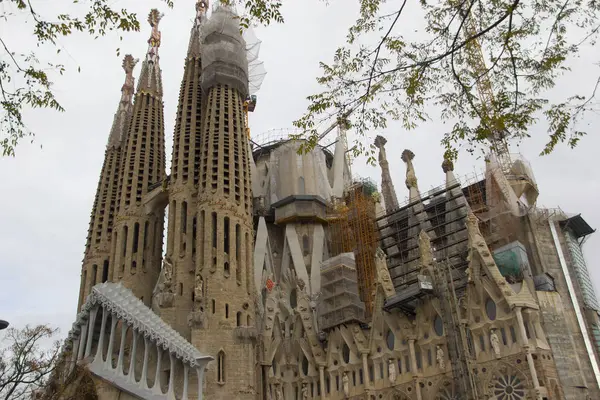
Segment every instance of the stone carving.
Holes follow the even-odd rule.
[[[437,345],[439,346],[436,346],[436,358],[438,365],[440,369],[445,370],[445,365],[444,352],[441,346]]]
[[[396,376],[396,367],[393,359],[388,359],[388,374],[389,380],[392,384],[393,383],[396,381],[397,374]]]
[[[154,291],[158,305],[162,308],[171,307],[173,306],[174,298],[174,294],[172,288],[173,267],[168,257],[163,258],[163,267],[160,274],[157,285]]]
[[[280,383],[275,383],[275,400],[282,400],[284,399],[283,396],[282,388]]]
[[[396,293],[387,267],[386,256],[383,250],[378,247],[375,254],[376,258],[376,268],[377,278],[383,289],[385,294],[386,298],[395,295]]]
[[[496,357],[500,357],[500,342],[498,337],[496,333],[496,329],[492,329],[490,335],[490,343],[493,350],[496,356]]]
[[[195,277],[194,299],[197,302],[201,302],[203,297],[204,284],[202,276],[198,273]]]
[[[303,400],[308,400],[310,395],[309,392],[309,388],[308,383],[304,382],[303,384],[302,382],[302,387],[301,391],[302,397]]]
[[[192,328],[204,328],[206,325],[206,320],[203,309],[199,308],[198,310],[190,312],[188,315],[188,326]]]
[[[401,158],[405,162],[407,166],[405,183],[407,188],[409,189],[413,188],[417,188],[417,180],[416,176],[412,162],[415,156],[413,152],[407,149],[403,151]]]
[[[344,394],[346,398],[349,396],[349,378],[347,372],[344,372],[342,378],[342,385]]]
[[[121,101],[124,103],[130,103],[134,92],[135,77],[134,79],[133,74],[133,70],[140,59],[135,59],[129,54],[124,57],[122,66],[126,74],[125,82],[121,89],[122,93],[122,97]]]
[[[169,287],[171,286],[172,280],[173,270],[173,266],[171,262],[169,257],[165,257],[163,260],[163,268],[164,284]]]
[[[444,173],[446,173],[454,170],[454,166],[452,161],[450,160],[445,158],[442,164],[442,168]]]
[[[160,13],[157,9],[152,9],[148,17],[148,22],[152,28],[151,35],[148,41],[150,47],[148,51],[147,58],[148,62],[153,63],[157,62],[158,54],[158,49],[161,43],[161,33],[158,29],[158,25],[164,14]]]
[[[421,230],[419,234],[419,248],[421,259],[421,265],[422,269],[428,269],[433,264],[434,260],[433,250],[432,249],[430,239],[428,235],[425,230]]]

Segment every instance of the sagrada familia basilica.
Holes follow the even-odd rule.
[[[584,239],[594,231],[581,215],[536,207],[538,188],[529,164],[520,156],[490,153],[480,177],[457,179],[451,161],[440,160],[440,186],[426,192],[420,190],[411,150],[402,153],[406,171],[389,171],[384,137],[376,136],[381,172],[381,190],[369,180],[352,177],[346,156],[344,120],[338,123],[335,144],[299,153],[302,141],[280,138],[259,142],[247,134],[247,113],[254,110],[253,81],[255,55],[242,35],[233,9],[219,5],[208,10],[208,1],[199,0],[189,42],[174,129],[170,175],[166,167],[159,22],[162,15],[153,9],[148,17],[152,30],[148,49],[135,87],[134,69],[138,61],[128,54],[124,59],[125,82],[110,133],[91,216],[82,269],[77,318],[63,348],[64,367],[46,392],[65,386],[61,399],[258,399],[283,400],[316,399],[451,400],[600,399],[600,309],[582,252]],[[407,202],[398,201],[391,174],[405,174]]]

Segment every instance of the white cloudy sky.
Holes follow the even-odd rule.
[[[126,35],[122,43],[114,37],[94,40],[79,35],[62,41],[62,52],[58,57],[55,50],[37,49],[40,58],[61,60],[71,70],[67,75],[56,79],[55,91],[67,112],[34,111],[27,114],[28,124],[38,134],[34,146],[24,142],[18,148],[16,158],[0,158],[0,266],[2,274],[0,293],[0,319],[6,319],[16,326],[39,323],[50,323],[66,334],[75,315],[85,237],[108,134],[117,105],[124,77],[116,47],[139,58],[144,57],[149,29],[144,23],[142,33]],[[286,0],[282,11],[286,19],[286,24],[256,30],[262,42],[261,56],[269,72],[259,93],[257,111],[250,116],[253,135],[277,128],[290,128],[292,121],[301,115],[307,104],[305,97],[317,91],[318,61],[329,61],[334,50],[344,39],[346,28],[356,16],[356,1],[331,0],[329,7],[316,0]],[[532,164],[540,189],[539,206],[560,207],[567,212],[581,213],[592,227],[600,227],[600,212],[597,198],[600,193],[597,162],[600,139],[596,136],[600,121],[599,115],[592,115],[584,122],[590,134],[575,151],[560,147],[553,155],[541,158],[537,156],[544,142],[544,121],[531,130],[532,138],[518,149]],[[175,9],[169,9],[159,0],[115,0],[111,4],[117,8],[125,7],[136,12],[142,21],[151,7],[157,7],[166,14],[161,24],[162,35],[161,64],[163,72],[167,150],[169,155],[180,81],[194,12],[194,0],[176,0]],[[388,152],[395,185],[399,198],[406,197],[403,162],[396,156],[406,147],[416,154],[415,165],[422,190],[441,184],[444,177],[440,167],[443,152],[438,143],[447,126],[431,121],[411,133],[394,124],[381,133],[388,138]],[[589,48],[570,64],[573,70],[563,78],[556,92],[589,92],[600,70],[592,64],[597,61],[597,49]],[[30,34],[32,26],[14,22],[0,25],[0,36],[17,49],[35,49],[35,44]],[[591,236],[584,248],[596,286],[600,285],[600,233]],[[455,169],[460,176],[482,170],[482,162],[463,155]],[[38,0],[33,2],[42,14],[53,15],[56,4],[72,4],[65,0]],[[354,173],[379,180],[379,171],[358,159],[353,166]],[[412,17],[409,8],[400,24],[409,34],[419,28],[417,19]]]

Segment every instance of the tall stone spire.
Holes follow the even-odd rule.
[[[158,62],[158,49],[160,45],[160,33],[157,26],[162,15],[154,9],[150,12],[148,20],[152,28],[148,52],[142,66],[142,70],[134,100],[131,123],[124,143],[122,170],[120,176],[117,211],[117,217],[111,252],[113,262],[110,279],[114,281],[120,281],[149,306],[151,300],[153,287],[159,275],[163,232],[164,210],[153,211],[147,214],[142,199],[148,193],[151,186],[162,181],[166,177],[165,161],[164,125],[161,74]]]
[[[202,117],[200,172],[196,210],[198,214],[199,228],[194,299],[194,312],[189,315],[192,344],[200,350],[215,357],[216,361],[209,367],[205,397],[212,399],[256,399],[256,372],[254,344],[252,340],[255,321],[255,293],[252,260],[253,228],[248,137],[245,132],[243,105],[248,93],[248,63],[246,55],[246,44],[240,33],[239,20],[228,7],[218,7],[203,26],[202,61],[202,88],[205,95],[206,115]],[[190,279],[188,275],[177,278],[181,280]]]
[[[381,184],[384,200],[386,207],[386,211],[389,212],[398,208],[399,206],[389,169],[389,165],[386,154],[385,147],[387,140],[382,136],[378,135],[375,139],[374,145],[379,149],[379,156],[378,160],[381,168],[382,180]]]
[[[184,74],[181,82],[178,109],[173,136],[171,171],[169,187],[169,208],[167,248],[167,262],[172,263],[174,283],[178,284],[178,290],[187,295],[172,296],[167,292],[164,286],[155,292],[157,313],[184,337],[190,339],[190,327],[187,321],[188,314],[192,312],[193,306],[192,294],[195,287],[194,279],[189,279],[190,274],[194,274],[198,245],[197,241],[199,222],[196,208],[200,171],[203,107],[203,93],[201,85],[202,73],[202,64],[200,50],[201,27],[205,22],[208,5],[206,1],[197,1],[196,6],[196,17],[190,33],[190,42],[184,66]]]
[[[122,94],[110,133],[96,194],[92,210],[82,269],[82,276],[78,306],[80,307],[95,284],[104,282],[109,279],[111,238],[115,214],[118,188],[122,159],[121,145],[131,118],[132,106],[132,98],[134,86],[133,70],[137,62],[131,55],[125,55],[122,66],[126,74],[125,82],[121,89]]]

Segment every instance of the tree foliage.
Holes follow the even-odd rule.
[[[10,328],[5,333],[3,346],[0,352],[0,399],[11,400],[29,399],[34,391],[43,385],[54,371],[59,354],[59,343],[55,342],[45,349],[42,342],[52,339],[57,331],[45,325],[40,325],[35,327],[28,326],[21,330]]]
[[[561,142],[573,148],[587,132],[578,129],[577,123],[593,106],[600,78],[590,76],[590,91],[566,97],[563,101],[551,101],[547,95],[568,68],[568,61],[578,55],[584,45],[595,45],[600,25],[598,17],[600,2],[592,0],[493,0],[485,2],[474,0],[422,0],[418,3],[409,3],[405,0],[360,0],[359,18],[348,30],[345,44],[336,49],[332,63],[321,63],[322,73],[318,80],[325,90],[309,97],[310,104],[306,113],[293,124],[305,131],[309,149],[318,141],[318,127],[322,121],[354,111],[350,119],[358,139],[355,148],[368,154],[373,162],[374,147],[363,145],[368,132],[386,127],[389,120],[399,120],[407,131],[434,117],[450,123],[452,127],[442,139],[447,158],[454,159],[461,147],[471,152],[490,148],[490,138],[518,141],[530,136],[531,127],[541,120],[548,120],[548,141],[540,153],[548,154]],[[403,28],[420,14],[422,18],[423,31],[416,35]]]
[[[97,399],[95,386],[87,369],[73,364],[69,353],[61,352],[59,341],[53,340],[58,330],[45,325],[40,325],[33,327],[27,326],[22,329],[9,328],[6,332],[1,343],[0,354],[0,400],[28,400],[32,399],[47,400],[93,400]]]
[[[33,139],[34,133],[28,127],[23,112],[28,109],[43,108],[51,109],[61,112],[65,111],[53,91],[52,76],[63,75],[68,72],[64,64],[51,63],[38,59],[36,49],[14,48],[0,35],[0,151],[3,156],[14,155],[16,146],[20,140],[27,137]],[[124,9],[115,9],[115,2],[108,0],[72,0],[58,4],[54,15],[41,15],[30,0],[8,0],[1,2],[0,19],[7,25],[10,21],[23,21],[33,26],[32,33],[38,43],[37,47],[54,47],[59,54],[61,49],[57,42],[61,38],[76,34],[84,34],[97,38],[111,33],[135,32],[140,30],[140,25],[137,15]],[[248,10],[241,17],[241,25],[248,27],[252,21],[268,25],[272,21],[283,22],[280,10],[281,2],[268,0],[218,0],[225,4],[233,2],[240,4],[242,9]],[[169,7],[173,7],[174,0],[161,0]]]

